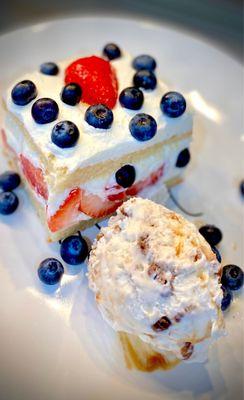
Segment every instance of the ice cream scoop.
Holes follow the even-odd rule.
[[[93,245],[89,261],[89,286],[95,293],[97,304],[105,320],[117,331],[133,334],[163,354],[169,353],[179,360],[200,360],[207,356],[206,349],[213,339],[217,338],[223,332],[223,319],[221,309],[222,292],[220,282],[221,266],[211,248],[192,223],[188,221],[180,215],[160,205],[148,200],[139,198],[131,198],[117,210],[117,215],[110,218],[108,226],[102,229]]]

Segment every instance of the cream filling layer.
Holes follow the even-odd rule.
[[[162,184],[168,180],[183,173],[182,169],[175,167],[175,165],[178,155],[181,151],[189,146],[190,142],[190,138],[187,138],[176,144],[167,145],[162,150],[160,156],[156,157],[153,155],[134,164],[136,175],[136,179],[134,184],[149,177],[151,173],[155,172],[159,168],[164,165],[163,175],[160,181]],[[99,196],[100,198],[105,200],[108,193],[104,188],[116,184],[115,175],[116,170],[110,177],[103,177],[92,179],[82,184],[80,188],[88,193]],[[57,195],[50,193],[48,201],[48,211],[49,215],[53,215],[59,208],[73,188],[69,188],[62,193]],[[150,198],[150,191],[148,187],[147,193],[147,197]],[[112,195],[113,191],[108,192]],[[151,185],[152,188],[155,185]]]

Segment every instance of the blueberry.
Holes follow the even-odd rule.
[[[31,112],[32,112],[32,116],[36,123],[40,124],[44,124],[49,123],[57,119],[58,113],[59,111],[57,103],[53,100],[49,98],[43,98],[39,99],[33,104]]]
[[[120,94],[119,99],[121,106],[132,110],[139,110],[142,106],[144,100],[144,96],[142,91],[140,89],[133,87],[128,87],[123,90]]]
[[[133,82],[136,87],[140,87],[146,90],[154,90],[157,84],[157,80],[155,75],[153,71],[146,70],[144,69],[145,70],[140,70],[137,72],[135,74],[133,78]]]
[[[212,251],[215,253],[217,261],[220,263],[221,263],[222,259],[221,255],[218,249],[214,246],[212,246]]]
[[[19,202],[18,198],[15,193],[7,191],[8,192],[4,192],[0,193],[0,214],[4,215],[8,215],[11,214],[17,209]]]
[[[40,68],[40,72],[46,75],[48,75],[53,76],[58,74],[59,70],[58,65],[53,62],[46,62],[42,64],[41,64]]]
[[[13,102],[17,105],[23,106],[26,105],[36,98],[37,94],[37,90],[35,85],[32,81],[28,80],[24,80],[16,84],[12,90],[11,95]]]
[[[176,163],[176,167],[181,168],[185,167],[189,162],[190,160],[190,153],[188,148],[187,148],[183,150],[179,153]]]
[[[166,93],[162,98],[160,103],[160,107],[163,113],[167,116],[171,118],[176,118],[182,115],[185,111],[186,107],[186,103],[185,99],[180,93],[171,91],[171,92]]]
[[[75,146],[79,138],[79,131],[76,125],[73,123],[69,121],[62,121],[60,122],[59,122],[53,127],[51,135],[52,142],[61,148],[69,148]]]
[[[139,70],[147,70],[151,71],[155,70],[156,66],[156,62],[154,58],[149,55],[138,55],[133,61],[132,65],[134,69]]]
[[[233,296],[231,291],[227,288],[223,286],[222,285],[223,297],[221,303],[221,310],[224,311],[229,307],[233,299]]]
[[[47,258],[40,263],[38,270],[38,275],[40,280],[44,283],[49,285],[53,285],[58,283],[61,279],[62,276],[64,272],[64,270],[63,266],[60,261],[54,258]]]
[[[11,191],[17,188],[21,182],[19,174],[15,173],[17,172],[10,171],[6,171],[0,175],[0,189],[3,191]]]
[[[69,237],[68,237],[62,241],[60,249],[60,253],[62,258],[67,264],[76,265],[80,264],[81,263],[85,260],[88,255],[88,247],[87,243],[83,237],[74,235]]]
[[[106,106],[102,104],[96,104],[98,105],[93,105],[89,107],[86,111],[85,115],[85,119],[87,123],[95,128],[104,129],[108,129],[111,125],[113,121],[113,112]]]
[[[124,165],[118,170],[117,170],[115,175],[116,181],[118,184],[124,188],[126,188],[130,187],[134,183],[136,175],[135,168],[131,165]]]
[[[241,268],[235,265],[227,265],[223,267],[223,269],[221,281],[222,285],[231,290],[237,290],[241,288],[243,284],[244,276],[243,272]]]
[[[106,45],[103,50],[103,54],[110,60],[113,60],[120,57],[121,56],[121,52],[119,48],[116,44],[112,43],[110,43]]]
[[[244,197],[244,181],[243,179],[240,183],[240,192],[243,197]]]
[[[129,127],[131,134],[136,140],[141,141],[146,141],[152,139],[156,133],[157,129],[157,124],[155,120],[152,116],[143,113],[139,113],[134,116],[131,120],[129,124]]]
[[[66,104],[73,106],[79,103],[82,95],[82,91],[80,86],[78,84],[74,83],[68,83],[63,89],[61,93],[61,100]]]
[[[203,225],[199,230],[199,231],[201,234],[210,245],[212,247],[217,245],[222,239],[222,233],[220,230],[220,229],[213,225]]]

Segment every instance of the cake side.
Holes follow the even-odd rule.
[[[115,176],[111,169],[101,174],[94,179],[89,179],[80,186],[81,191],[86,190],[91,194],[91,198],[96,194],[105,201],[110,196],[114,196],[118,199],[115,205],[112,209],[112,213],[122,201],[118,200],[124,192],[127,191],[126,196],[134,195],[138,192],[159,202],[163,202],[165,197],[164,186],[171,187],[179,183],[182,179],[183,169],[175,167],[175,161],[179,151],[189,145],[190,137],[186,137],[180,142],[173,142],[169,145],[160,148],[149,156],[142,158],[135,164],[139,169],[140,173],[136,180],[134,185],[126,190],[122,188],[114,187]],[[44,177],[41,173],[38,162],[33,159],[33,169],[30,178],[26,175],[29,171],[24,168],[22,162],[23,158],[28,157],[28,147],[25,142],[21,159],[18,154],[18,147],[21,143],[9,140],[12,133],[6,134],[2,129],[2,146],[8,158],[12,161],[22,177],[32,201],[43,223],[47,230],[49,239],[54,241],[64,237],[78,229],[82,230],[105,218],[111,214],[109,213],[100,218],[95,218],[84,213],[80,210],[75,214],[70,215],[68,221],[65,219],[57,224],[52,232],[52,215],[56,219],[56,214],[62,206],[72,189],[77,189],[77,187],[72,186],[61,193],[57,193],[51,192],[46,199],[47,188],[44,184]],[[32,180],[33,176],[38,177],[38,185]],[[143,168],[139,167],[143,165],[146,179],[141,175]],[[79,196],[77,200],[79,204],[81,200]],[[156,163],[154,159],[157,154]],[[105,185],[110,182],[110,186]]]

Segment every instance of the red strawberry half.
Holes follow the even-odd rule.
[[[99,196],[87,193],[83,190],[78,188],[74,188],[69,194],[56,213],[50,217],[49,216],[48,223],[49,229],[53,232],[66,228],[74,223],[79,221],[79,216],[81,212],[93,218],[99,218],[104,217],[114,212],[117,208],[122,202],[113,202],[106,200],[102,200]]]
[[[118,193],[108,195],[109,198],[105,200],[94,194],[89,193],[79,188],[74,188],[69,194],[56,213],[48,218],[48,223],[49,229],[53,232],[55,232],[65,228],[79,221],[79,216],[81,212],[93,218],[100,218],[105,217],[113,213],[123,202],[128,195],[135,195],[146,187],[157,182],[159,178],[163,175],[163,166],[162,166],[148,177],[144,180],[140,181],[136,184],[125,190],[123,190]],[[118,190],[118,185],[115,186]]]
[[[48,189],[44,179],[43,172],[41,168],[36,168],[27,158],[22,155],[24,154],[20,154],[20,160],[23,173],[31,186],[36,192],[38,194],[44,198],[46,201],[48,198]]]
[[[101,218],[106,216],[114,212],[122,203],[122,201],[114,201],[104,200],[102,199],[98,196],[93,194],[89,194],[84,191],[83,192],[81,199],[80,210],[84,213],[94,218]]]
[[[115,107],[118,95],[118,85],[116,75],[114,70],[109,62],[97,56],[91,56],[89,57],[81,58],[73,62],[66,68],[65,75],[65,83],[76,83],[80,85],[82,89],[82,96],[81,101],[92,105],[101,103],[111,108]]]
[[[69,194],[56,213],[48,219],[48,223],[49,229],[53,232],[63,229],[71,225],[76,221],[78,222],[77,216],[79,215],[79,211],[81,194],[81,190],[78,188],[74,188]]]

